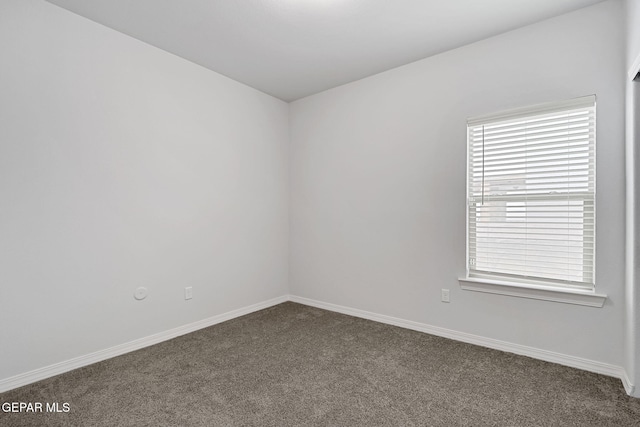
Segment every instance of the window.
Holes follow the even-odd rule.
[[[594,290],[595,215],[595,95],[562,102],[511,111],[468,120],[468,153],[467,266],[469,278],[486,278],[525,284],[543,284],[547,286],[585,290]]]

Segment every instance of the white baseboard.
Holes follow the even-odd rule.
[[[636,387],[633,385],[626,372],[623,372],[621,379],[626,392],[630,396],[640,398],[640,393],[636,393]]]
[[[146,347],[235,318],[289,301],[404,328],[426,333],[472,344],[534,358],[621,379],[626,392],[631,396],[640,397],[634,394],[636,390],[622,367],[516,344],[393,317],[292,295],[285,295],[195,322],[166,331],[82,356],[14,376],[0,381],[0,393],[117,356]]]
[[[0,393],[57,375],[82,367],[143,348],[229,320],[257,311],[288,301],[288,295],[278,297],[198,321],[126,343],[44,367],[8,378],[0,381]]]
[[[627,393],[633,396],[634,388],[625,371],[622,367],[536,348],[512,343],[416,322],[379,314],[296,296],[290,296],[288,300],[298,303],[340,313],[413,330],[476,345],[529,357],[621,379]]]

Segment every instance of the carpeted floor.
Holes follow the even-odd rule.
[[[34,402],[69,404],[70,412],[14,414],[0,412],[0,426],[68,425],[79,426],[413,426],[565,426],[640,426],[640,400],[628,397],[618,379],[586,372],[293,303],[279,305],[156,345],[1,394],[0,402]]]

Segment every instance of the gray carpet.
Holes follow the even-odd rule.
[[[640,399],[629,398],[625,393],[620,380],[519,356],[292,303],[280,305],[211,327],[156,345],[1,394],[0,402],[67,402],[71,406],[68,413],[0,414],[0,426],[72,425],[77,426],[385,426],[490,426],[640,426]]]

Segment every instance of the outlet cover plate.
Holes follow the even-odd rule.
[[[441,292],[441,301],[447,303],[451,302],[450,301],[450,293],[449,289],[442,289]]]

